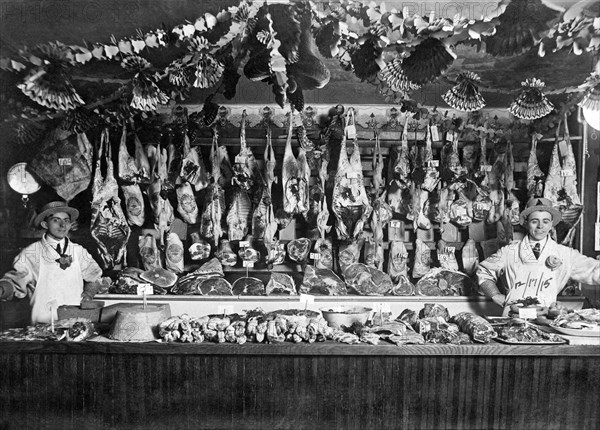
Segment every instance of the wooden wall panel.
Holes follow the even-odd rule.
[[[0,353],[0,429],[40,428],[194,428],[360,429],[369,428],[496,428],[593,429],[600,421],[599,401],[600,371],[597,357],[490,356],[369,356],[187,355],[89,354],[32,353],[17,355]]]

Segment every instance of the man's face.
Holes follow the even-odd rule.
[[[541,240],[546,238],[550,231],[552,227],[552,216],[549,212],[543,211],[535,211],[530,214],[527,219],[525,226],[531,238],[537,241]]]
[[[49,216],[45,220],[41,222],[41,226],[46,229],[48,234],[55,239],[60,240],[67,236],[71,228],[71,222],[70,215],[65,212],[58,212],[54,214]]]

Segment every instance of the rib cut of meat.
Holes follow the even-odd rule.
[[[321,269],[310,265],[305,268],[303,281],[301,286],[299,292],[303,294],[320,295],[347,295],[347,291],[345,283],[332,271],[328,269]]]
[[[389,293],[393,289],[393,284],[389,275],[381,271],[371,267],[369,267],[361,263],[356,263],[349,266],[343,273],[346,284],[350,293],[361,295],[384,295]]]
[[[295,284],[293,278],[289,275],[282,273],[276,272],[272,272],[271,277],[266,287],[266,295],[297,295]]]

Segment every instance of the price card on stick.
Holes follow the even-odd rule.
[[[430,127],[431,133],[431,140],[435,142],[439,141],[440,140],[439,136],[438,127],[434,125]]]
[[[519,318],[524,319],[536,319],[537,317],[537,312],[536,308],[519,308]]]
[[[239,247],[242,248],[249,247],[250,245],[249,241],[240,241],[239,243]]]
[[[217,307],[218,311],[217,314],[228,315],[233,314],[234,310],[232,305],[221,305]]]
[[[315,296],[307,294],[300,294],[300,304],[304,304],[304,309],[306,310],[309,304],[314,304],[314,302]]]
[[[310,254],[309,258],[313,260],[315,260],[315,261],[320,259],[320,254],[318,253],[310,253]]]

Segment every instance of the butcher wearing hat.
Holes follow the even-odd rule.
[[[544,198],[534,198],[528,201],[526,208],[520,213],[520,221],[527,231],[527,236],[520,241],[511,243],[480,263],[477,274],[480,291],[504,309],[503,316],[509,315],[510,306],[529,297],[537,298],[541,307],[549,307],[552,303],[557,301],[557,297],[570,279],[587,284],[596,285],[600,284],[600,261],[584,256],[576,250],[559,244],[550,237],[550,231],[561,221],[561,212],[553,207],[550,201]]]
[[[0,279],[0,300],[29,297],[31,308],[31,323],[49,323],[52,317],[57,320],[57,307],[63,305],[78,305],[84,300],[91,300],[96,293],[104,288],[102,277],[102,270],[85,248],[70,241],[68,237],[73,222],[77,220],[79,213],[77,209],[68,206],[65,202],[55,201],[44,206],[34,220],[35,226],[45,230],[42,239],[24,248],[13,261],[13,268]]]

